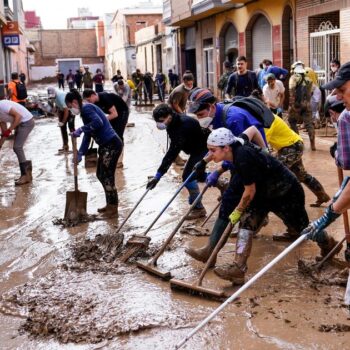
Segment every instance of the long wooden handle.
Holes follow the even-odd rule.
[[[77,147],[76,138],[73,136],[71,136],[72,140],[73,150],[73,154],[74,172],[74,183],[75,191],[78,191],[78,169],[77,164],[78,166],[77,157]]]
[[[345,235],[347,243],[350,243],[350,233],[349,222],[348,213],[346,210],[343,214],[343,219]],[[342,168],[338,167],[337,168],[338,177],[339,185],[340,187],[342,183],[344,178]]]

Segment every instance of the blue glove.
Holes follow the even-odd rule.
[[[307,228],[303,230],[302,234],[307,234],[307,239],[310,239],[317,242],[319,234],[328,226],[338,218],[341,214],[339,214],[333,211],[332,204],[331,205],[327,207],[324,214],[318,219],[309,224]]]
[[[210,187],[216,186],[217,183],[220,176],[220,173],[217,171],[215,171],[211,173],[210,172],[206,179],[206,184]]]
[[[228,170],[232,170],[234,168],[234,164],[232,162],[228,161],[223,161],[221,165],[222,169],[226,171]]]
[[[80,135],[81,135],[83,131],[82,128],[79,128],[77,129],[71,133],[72,136],[78,138],[76,137],[80,137]]]
[[[157,171],[156,175],[149,180],[146,186],[146,188],[151,190],[154,189],[162,176],[162,174],[158,172]]]

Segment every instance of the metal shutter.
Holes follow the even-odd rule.
[[[255,69],[259,68],[259,65],[263,59],[268,59],[273,60],[272,53],[272,45],[271,30],[271,26],[265,16],[260,16],[256,21],[253,27],[252,32],[252,45],[253,65],[252,69]]]

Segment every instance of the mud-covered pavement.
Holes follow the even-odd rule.
[[[64,228],[53,224],[54,219],[63,217],[67,190],[73,189],[73,170],[70,155],[55,155],[62,144],[56,118],[38,120],[26,146],[27,157],[33,161],[33,186],[14,188],[14,180],[18,174],[15,156],[7,142],[0,153],[0,295],[0,349],[170,349],[200,321],[220,304],[216,302],[172,291],[168,284],[139,270],[133,263],[123,264],[118,261],[122,246],[122,236],[115,236],[117,222],[110,220],[85,223],[75,227]],[[345,349],[349,347],[350,333],[350,313],[342,304],[345,289],[339,281],[344,278],[342,268],[326,265],[323,273],[314,275],[298,271],[298,260],[312,261],[319,251],[314,243],[306,242],[281,262],[188,342],[187,349]],[[120,223],[144,192],[147,177],[154,174],[164,153],[166,145],[165,133],[156,129],[149,110],[133,110],[130,119],[137,126],[126,129],[124,169],[117,169],[117,184],[120,201]],[[124,241],[134,233],[142,233],[148,226],[180,184],[180,168],[173,167],[153,191],[149,193],[123,229]],[[201,246],[208,237],[178,233],[170,247],[159,260],[159,267],[177,278],[193,281],[203,266],[186,256],[183,249],[189,245]],[[330,138],[318,138],[318,152],[310,152],[306,141],[305,162],[307,169],[321,181],[329,193],[333,194],[337,187],[336,170],[327,150],[334,140]],[[271,235],[284,229],[279,220],[270,214],[270,222],[254,241],[253,251],[250,259],[248,276],[251,276],[285,248],[286,243],[272,243]],[[186,192],[184,190],[150,232],[151,240],[149,251],[137,258],[143,260],[152,255],[188,208]],[[104,205],[104,193],[92,170],[79,165],[79,185],[81,190],[88,192],[88,213],[95,214],[97,208]],[[228,292],[232,291],[228,283],[215,277],[210,270],[203,284],[215,288],[224,288]],[[219,255],[218,264],[232,260],[235,239],[231,238]],[[315,198],[306,188],[307,203],[310,220],[318,217],[324,209],[308,208]],[[210,189],[204,201],[208,211],[216,205],[218,190]],[[343,236],[342,221],[338,220],[328,231],[339,239]],[[210,228],[216,215],[205,227]]]

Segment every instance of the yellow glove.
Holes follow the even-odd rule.
[[[229,218],[231,222],[232,225],[234,225],[239,221],[242,214],[243,213],[236,209],[230,214]]]

